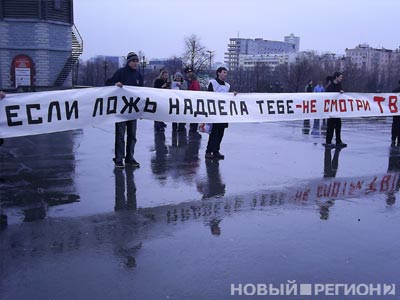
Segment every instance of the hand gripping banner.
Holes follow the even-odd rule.
[[[168,122],[191,123],[230,123],[263,122],[333,118],[346,118],[399,115],[398,100],[400,94],[392,93],[375,94],[357,93],[255,93],[238,94],[195,91],[169,90],[127,86],[121,87],[111,86],[107,87],[15,94],[10,94],[0,101],[0,138],[4,138],[31,135],[76,129],[99,124],[110,124],[138,118]]]

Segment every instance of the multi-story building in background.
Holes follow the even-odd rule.
[[[66,1],[62,0],[40,0],[35,1],[13,0],[0,0],[0,89],[8,90],[20,87],[26,90],[32,90],[38,88],[61,87],[71,87],[73,82],[73,71],[83,48],[83,42],[74,24],[73,11],[73,0]]]
[[[360,44],[352,49],[346,48],[345,52],[346,54],[346,59],[349,59],[352,64],[356,67],[360,69],[364,69],[367,71],[376,70],[376,68],[381,68],[386,67],[391,64],[395,64],[400,62],[400,48],[393,50],[382,48],[373,48],[366,44]]]
[[[296,56],[297,58],[297,53],[279,53],[277,54],[265,54],[247,55],[245,54],[239,55],[239,67],[242,67],[244,69],[249,69],[253,68],[258,64],[262,64],[268,66],[273,71],[278,65],[285,64],[289,64],[295,62]]]
[[[300,47],[300,37],[297,37],[293,35],[295,34],[291,34],[288,36],[284,36],[284,42],[289,43],[295,45],[295,51],[298,52]]]
[[[300,38],[295,36],[292,34],[289,36],[284,37],[285,41],[277,41],[265,40],[261,38],[252,39],[238,38],[231,38],[228,45],[228,50],[225,54],[225,62],[229,70],[235,70],[241,67],[245,67],[239,63],[248,59],[243,58],[239,58],[244,55],[253,55],[255,59],[257,55],[275,54],[290,53],[295,53],[299,51]]]

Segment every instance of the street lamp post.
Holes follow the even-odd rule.
[[[208,50],[205,52],[209,53],[209,72],[211,72],[211,71],[212,65],[211,67],[212,61],[212,53],[215,51]]]
[[[142,72],[143,82],[144,84],[145,70],[146,64],[145,57],[146,56],[142,56],[142,63],[141,61],[142,68]]]
[[[104,85],[106,85],[107,79],[107,68],[108,66],[106,58],[105,57],[104,64]]]

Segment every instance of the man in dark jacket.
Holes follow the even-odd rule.
[[[393,119],[392,125],[391,136],[392,146],[395,146],[397,141],[397,146],[400,146],[400,116],[394,116]],[[400,80],[399,80],[397,88],[392,91],[395,93],[400,93]]]
[[[116,167],[120,168],[124,168],[123,158],[125,158],[125,164],[134,167],[139,167],[140,165],[134,158],[134,152],[136,141],[137,120],[131,120],[122,122],[115,123],[115,158],[113,159]],[[111,78],[107,80],[107,84],[114,84],[119,87],[123,88],[123,85],[138,86],[143,86],[143,78],[138,69],[139,58],[134,52],[130,52],[127,56],[127,61],[126,66],[117,70]],[[125,131],[127,131],[126,156],[124,151],[125,149]]]
[[[347,147],[347,144],[343,143],[341,139],[341,119],[339,118],[329,118],[327,121],[327,129],[326,142],[325,147],[328,148],[333,148],[336,147],[332,143],[332,139],[335,131],[336,138],[336,146],[342,148]],[[343,79],[343,74],[339,72],[334,72],[332,83],[328,85],[326,89],[326,92],[338,92],[342,93],[344,92],[342,88],[341,83]]]
[[[305,87],[305,92],[309,92],[307,93],[313,92],[313,81],[311,80],[309,80],[307,85]]]

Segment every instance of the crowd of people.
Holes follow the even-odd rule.
[[[137,120],[120,122],[115,124],[115,155],[114,159],[115,167],[120,168],[124,168],[124,157],[125,159],[125,165],[136,167],[141,167],[134,157],[134,152],[136,141],[136,134]],[[172,89],[200,91],[200,84],[192,67],[186,67],[184,71],[186,79],[181,72],[176,72],[173,76],[171,81],[167,70],[161,68],[159,76],[154,81],[153,87],[160,89]],[[130,52],[127,56],[126,66],[117,70],[111,78],[107,80],[107,84],[122,87],[124,85],[139,86],[143,86],[143,78],[138,69],[139,58],[134,52]],[[224,155],[220,151],[220,147],[224,134],[225,129],[229,125],[226,123],[214,123],[210,132],[205,157],[207,159],[224,159]],[[230,92],[230,85],[226,81],[228,70],[224,67],[219,67],[216,72],[216,78],[210,81],[207,90],[213,92]],[[172,123],[172,132],[181,132],[186,131],[186,123]],[[162,120],[154,122],[154,130],[157,132],[163,132],[167,126]],[[198,134],[198,123],[189,123],[189,134]],[[125,128],[127,132],[127,140],[125,148]]]
[[[130,120],[121,122],[115,123],[115,141],[114,156],[113,160],[116,168],[122,168],[126,165],[134,167],[141,167],[134,157],[136,141],[137,120]],[[185,78],[181,72],[177,72],[173,75],[171,80],[167,70],[161,68],[159,76],[154,81],[153,87],[161,89],[173,89],[197,91],[201,90],[199,82],[195,73],[192,67],[186,67],[184,70]],[[143,77],[138,68],[139,62],[139,58],[136,53],[130,52],[127,56],[126,65],[115,72],[112,77],[107,80],[107,85],[115,85],[121,88],[125,85],[134,86],[143,86]],[[212,123],[204,159],[224,159],[224,155],[220,151],[221,144],[224,134],[225,129],[228,127],[228,123]],[[305,92],[336,92],[343,93],[342,83],[343,79],[343,74],[336,71],[333,75],[326,78],[326,83],[325,87],[320,80],[314,88],[312,79],[310,79],[305,87]],[[342,125],[341,118],[328,118],[325,146],[328,149],[348,147],[342,140],[341,135],[341,129]],[[216,78],[209,81],[207,90],[213,92],[230,92],[230,85],[226,80],[229,71],[224,67],[219,67],[216,71]],[[391,136],[391,146],[400,146],[400,116],[394,116],[392,125]],[[186,131],[186,123],[172,123],[172,132],[181,132]],[[162,120],[154,122],[154,128],[155,132],[163,132],[167,126]],[[198,134],[199,123],[190,123],[189,128],[189,134]],[[400,91],[400,80],[398,87],[392,91],[398,94]],[[7,95],[2,91],[0,91],[0,99],[3,99]],[[336,141],[335,145],[332,142],[334,134]],[[0,146],[4,140],[0,139]],[[235,97],[238,93],[234,92]]]

